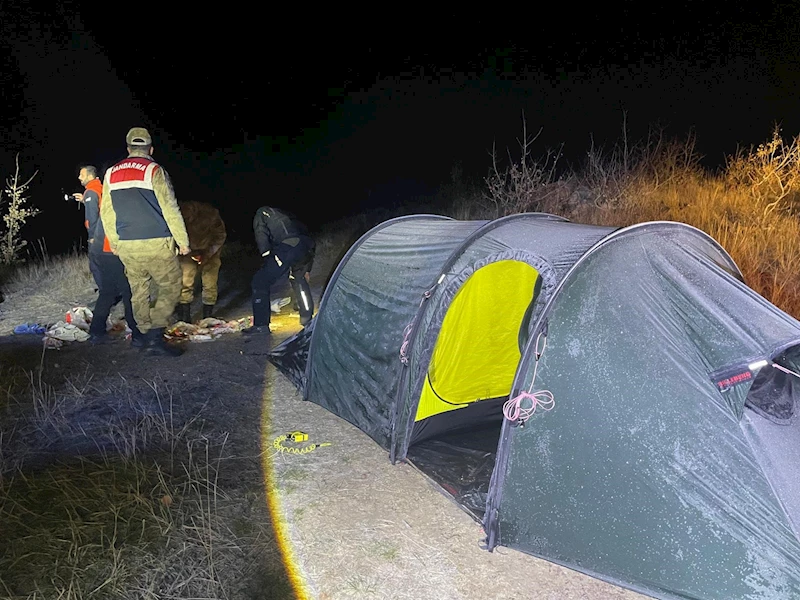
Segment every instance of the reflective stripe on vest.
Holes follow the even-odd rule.
[[[120,240],[132,240],[170,237],[171,233],[162,212],[154,191],[152,181],[153,174],[160,166],[151,159],[140,157],[128,157],[110,168],[106,175],[116,217],[117,233]]]

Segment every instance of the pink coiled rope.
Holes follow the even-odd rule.
[[[543,390],[532,393],[524,391],[515,397],[505,402],[503,406],[503,413],[506,418],[511,421],[524,423],[536,412],[537,408],[547,411],[552,410],[555,404],[553,394],[547,390]],[[522,406],[525,400],[530,400],[530,406]]]
[[[553,394],[548,390],[543,390],[532,392],[538,371],[539,361],[547,345],[547,339],[541,332],[537,337],[535,348],[535,353],[534,370],[529,389],[525,391],[520,392],[517,396],[506,401],[503,406],[503,414],[510,421],[515,422],[524,423],[536,412],[537,408],[547,411],[552,410],[555,404]],[[527,400],[530,401],[530,406],[523,406],[523,402]],[[542,343],[540,350],[540,342]]]

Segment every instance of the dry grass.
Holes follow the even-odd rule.
[[[562,215],[575,222],[612,226],[624,226],[646,221],[667,220],[687,223],[708,233],[729,252],[740,268],[749,286],[787,313],[800,317],[800,286],[796,277],[800,264],[800,140],[785,142],[776,129],[770,141],[755,148],[739,149],[720,173],[702,169],[692,136],[684,140],[666,140],[658,130],[641,142],[632,144],[625,139],[610,150],[591,147],[581,169],[555,178],[553,174],[553,152],[538,161],[531,157],[531,140],[525,138],[520,144],[520,159],[502,171],[494,162],[487,181],[491,203],[502,214],[539,211]],[[450,214],[463,214],[463,207],[453,207]]]
[[[52,257],[42,248],[40,258],[17,267],[4,279],[3,290],[6,299],[0,312],[0,333],[4,333],[20,323],[31,322],[50,324],[64,319],[66,310],[74,306],[85,305],[96,297],[94,281],[90,271],[86,255],[75,252],[68,255]],[[12,307],[18,307],[23,310],[15,311]]]
[[[112,386],[96,387],[89,372],[70,376],[58,389],[42,375],[13,369],[6,372],[1,407],[5,417],[0,428],[0,536],[4,541],[0,559],[0,598],[42,598],[228,598],[242,569],[245,537],[233,533],[222,514],[233,501],[216,485],[221,461],[226,455],[225,437],[205,434],[197,414],[181,414],[175,407],[184,401],[172,387],[157,379],[138,384],[123,380]]]
[[[8,292],[21,292],[30,293],[39,290],[50,294],[73,295],[80,285],[91,285],[93,282],[86,255],[74,251],[67,255],[52,257],[42,248],[42,257],[34,262],[30,262],[15,271],[7,284]]]
[[[0,598],[13,600],[127,598],[167,599],[174,598],[289,598],[276,555],[270,522],[259,515],[258,501],[247,489],[261,489],[260,473],[253,473],[253,481],[236,479],[242,494],[233,493],[229,469],[225,486],[218,483],[225,464],[246,460],[232,448],[224,429],[216,426],[215,406],[205,406],[215,396],[203,386],[188,387],[185,382],[172,383],[141,369],[144,379],[113,363],[116,345],[101,366],[78,361],[83,353],[37,350],[35,343],[6,354],[0,374]],[[0,307],[0,325],[3,335],[22,322],[51,323],[64,318],[64,311],[75,305],[89,306],[95,295],[86,255],[51,257],[42,249],[42,260],[18,266],[5,285],[6,300]],[[235,264],[248,249],[233,243],[226,250],[229,264]]]

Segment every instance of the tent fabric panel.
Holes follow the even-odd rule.
[[[429,353],[432,349],[436,339],[430,340],[431,327],[437,330],[449,305],[464,279],[473,272],[485,265],[500,260],[512,260],[528,264],[537,271],[541,280],[540,285],[539,299],[533,307],[528,319],[529,328],[535,323],[547,300],[555,290],[559,281],[559,276],[545,257],[522,250],[507,247],[489,235],[476,241],[475,245],[463,254],[448,273],[446,278],[436,287],[429,303],[429,308],[420,322],[420,334],[418,339],[428,336],[427,342],[420,342],[422,351],[411,350],[424,358],[420,364],[426,365]],[[412,377],[418,378],[420,373],[412,368]]]
[[[594,245],[617,229],[613,228],[577,224],[540,218],[540,215],[523,214],[499,220],[483,227],[455,259],[445,273],[445,278],[434,289],[417,325],[418,330],[413,347],[409,348],[409,362],[399,389],[398,406],[398,425],[396,429],[395,452],[400,459],[405,454],[418,400],[423,392],[428,364],[446,310],[463,281],[480,266],[492,261],[503,259],[523,261],[533,266],[542,278],[541,301],[536,303],[529,322],[530,328],[534,325],[539,314],[560,280],[570,267]]]
[[[540,256],[548,262],[555,273],[561,276],[591,247],[614,232],[617,228],[605,227],[567,222],[552,222],[541,220],[526,220],[521,219],[509,221],[487,232],[486,238],[508,247]]]
[[[420,397],[417,412],[414,421],[417,422],[422,421],[432,416],[458,410],[466,407],[470,403],[466,402],[457,404],[452,404],[442,401],[433,388],[429,377],[426,377]]]
[[[758,460],[788,516],[795,535],[800,539],[800,479],[797,474],[797,449],[800,445],[800,418],[795,417],[785,424],[777,424],[751,410],[745,410],[741,423],[744,432],[750,444],[754,449]]]
[[[662,598],[792,598],[800,596],[800,547],[784,510],[775,497],[733,410],[709,378],[709,368],[760,352],[798,334],[798,326],[757,295],[743,294],[740,283],[720,267],[713,256],[700,253],[695,243],[682,244],[681,236],[655,234],[621,239],[586,258],[558,292],[547,315],[548,336],[533,389],[553,392],[556,406],[549,412],[538,411],[524,428],[512,427],[499,512],[499,543],[591,573]],[[531,355],[526,354],[514,393],[531,385]],[[710,357],[701,357],[694,348],[712,338],[724,348]],[[714,312],[716,319],[696,320],[692,305]],[[735,324],[726,336],[717,322]],[[739,310],[748,310],[753,320],[742,319]]]
[[[445,315],[428,369],[425,389],[430,393],[421,395],[415,419],[417,421],[461,405],[486,399],[509,395],[520,357],[518,338],[521,320],[532,300],[534,286],[538,275],[534,268],[522,262],[505,260],[492,263],[474,272],[456,294]]]
[[[499,432],[503,417],[502,412],[502,407],[507,398],[502,396],[501,398],[488,399],[481,402],[466,404],[455,411],[440,413],[414,423],[411,435],[411,446],[424,440],[432,438],[441,438],[449,434],[456,434],[470,432],[474,433],[489,428],[495,429]],[[497,434],[492,434],[496,440]]]
[[[521,251],[505,249],[498,253],[489,253],[499,247],[496,241],[480,238],[475,240],[473,250],[477,247],[476,259],[457,273],[449,271],[440,283],[435,287],[431,296],[424,306],[424,310],[417,325],[418,332],[408,353],[408,363],[399,392],[395,447],[396,457],[403,459],[408,446],[417,410],[417,404],[422,394],[427,376],[428,368],[445,316],[456,295],[468,279],[476,272],[487,265],[500,261],[515,261],[532,266],[537,272],[543,283],[540,295],[543,297],[556,287],[557,281],[547,263],[537,256]]]
[[[671,222],[672,228],[639,228],[594,250],[577,265],[576,277],[585,277],[586,264],[602,262],[594,276],[619,279],[618,287],[626,292],[616,300],[621,307],[629,300],[628,290],[635,290],[649,317],[660,328],[670,322],[686,336],[680,340],[681,346],[670,351],[692,353],[694,360],[703,365],[707,379],[721,370],[766,358],[800,339],[800,322],[780,310],[740,281],[727,265],[734,263],[710,238],[704,239],[697,230]],[[726,402],[740,417],[746,394],[736,387],[734,393],[724,396]],[[580,318],[589,325],[596,310],[604,308],[595,302],[589,302]],[[641,276],[641,280],[623,281],[632,274]],[[651,275],[648,285],[642,285],[647,274]],[[563,302],[558,297],[552,304]],[[531,360],[527,354],[522,362]]]
[[[703,324],[695,327],[701,329],[704,336],[707,332],[723,331],[723,335],[734,334],[739,344],[770,345],[784,338],[787,328],[800,329],[798,321],[776,307],[743,283],[728,275],[718,262],[690,247],[685,234],[679,237],[675,235],[663,235],[641,236],[638,243],[648,246],[642,250],[648,254],[652,268],[661,275],[661,281],[670,286],[670,295],[675,301],[679,300],[684,303],[677,307],[684,313],[684,308],[695,311],[702,311]],[[703,351],[714,352],[709,343]],[[725,363],[725,359],[716,359],[717,364]],[[695,340],[701,343],[702,337]]]
[[[335,280],[326,292],[324,309],[316,316],[308,367],[307,398],[359,427],[384,447],[388,447],[394,401],[401,364],[399,355],[404,329],[416,312],[424,292],[436,281],[442,266],[453,252],[483,222],[463,222],[434,219],[399,221],[368,236],[338,271]]]

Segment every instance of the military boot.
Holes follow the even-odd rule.
[[[191,323],[191,305],[188,303],[179,303],[176,308],[175,313],[176,318],[178,321],[182,321],[186,323]]]
[[[146,335],[147,337],[147,342],[141,351],[146,354],[156,356],[179,356],[183,354],[184,350],[179,346],[168,343],[163,336],[164,328],[156,328],[148,331]]]
[[[203,304],[202,311],[202,317],[203,319],[211,317],[214,310],[215,305],[213,304]]]
[[[134,348],[144,348],[147,344],[148,340],[147,336],[135,328],[132,332],[130,345]]]

